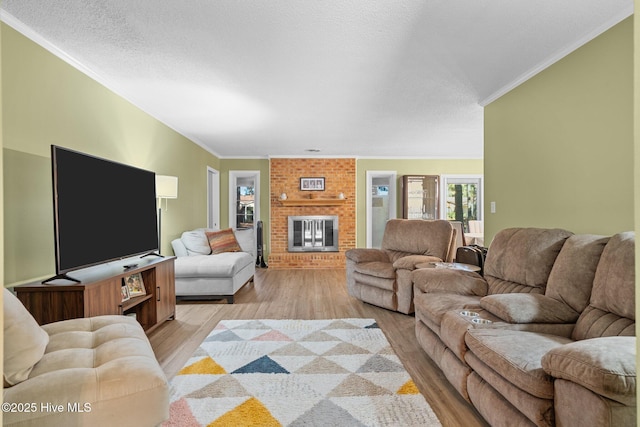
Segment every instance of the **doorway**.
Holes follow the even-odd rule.
[[[260,218],[259,214],[260,196],[259,192],[260,176],[260,171],[229,171],[229,227],[236,229],[249,228],[255,228],[257,222]]]
[[[389,219],[393,219],[397,217],[396,202],[396,187],[397,173],[394,171],[366,171],[366,223],[367,231],[366,246],[369,248],[380,248],[386,223]]]

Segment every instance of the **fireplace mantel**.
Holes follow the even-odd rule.
[[[280,200],[281,206],[334,206],[343,205],[346,201],[346,199],[337,199],[339,198],[332,199],[328,199],[317,198],[315,199],[290,199]]]

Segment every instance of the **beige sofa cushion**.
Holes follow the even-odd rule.
[[[5,344],[4,351],[4,386],[12,386],[26,380],[37,362],[42,358],[49,340],[49,336],[39,325],[13,293],[4,288],[3,292],[4,322],[4,340]]]
[[[480,300],[480,305],[486,310],[503,320],[509,323],[572,323],[576,321],[580,314],[567,305],[545,295],[524,293],[515,293],[513,294],[502,294],[492,295],[485,297]]]
[[[589,306],[582,313],[577,322],[573,335],[574,340],[579,340],[607,336],[635,335],[635,232],[625,232],[612,236],[604,249],[596,270]]]
[[[419,220],[393,219],[388,221],[385,227],[381,249],[387,253],[391,262],[395,262],[398,259],[407,255],[424,255],[437,258],[441,260],[447,260],[449,254],[451,241],[453,237],[453,229],[450,223],[444,220]]]
[[[543,294],[550,274],[555,261],[566,240],[573,233],[560,229],[522,228],[511,228],[500,231],[495,237],[490,246],[484,268],[484,274],[489,287],[489,294],[520,292],[529,292]]]
[[[636,406],[636,376],[635,355],[636,337],[604,337],[579,341],[553,349],[542,357],[542,366],[546,372],[554,377],[568,380],[578,384],[596,393],[629,406]]]
[[[520,389],[538,398],[553,399],[553,378],[542,369],[541,362],[542,356],[552,349],[572,342],[570,339],[553,335],[507,330],[483,329],[470,329],[465,336],[465,342],[474,356],[502,377]]]
[[[568,237],[553,266],[548,282],[545,295],[564,303],[580,314],[586,308],[589,303],[597,267],[604,249],[610,237],[584,234],[579,234]]]

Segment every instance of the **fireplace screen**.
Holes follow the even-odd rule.
[[[291,252],[338,252],[338,216],[288,216],[288,250]]]

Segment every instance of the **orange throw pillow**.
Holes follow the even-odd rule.
[[[211,254],[215,254],[227,252],[238,252],[242,250],[236,239],[235,235],[232,229],[228,227],[228,229],[218,231],[208,232],[205,233],[210,246],[212,251]]]

